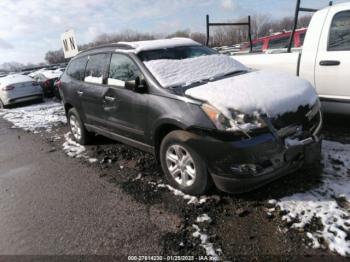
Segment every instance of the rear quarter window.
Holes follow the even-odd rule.
[[[84,79],[85,73],[85,69],[87,62],[87,57],[82,57],[76,59],[71,62],[67,70],[67,74],[73,78],[81,81]]]

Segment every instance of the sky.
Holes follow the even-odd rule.
[[[156,33],[170,33],[178,30],[189,29],[193,31],[205,32],[205,15],[209,13],[211,21],[226,21],[256,14],[267,14],[273,19],[289,16],[293,16],[296,0],[178,0],[0,0],[0,63],[15,61],[25,64],[43,62],[46,51],[61,49],[60,35],[68,29],[74,29],[78,44],[83,44],[93,41],[95,37],[102,33],[113,33],[129,29],[143,32]],[[302,7],[322,8],[328,4],[328,0],[302,0]],[[335,0],[334,3],[346,2],[346,0]]]

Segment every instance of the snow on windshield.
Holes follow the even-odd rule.
[[[231,114],[230,109],[238,110],[247,114],[262,113],[266,114],[270,117],[274,117],[289,112],[296,112],[300,106],[313,105],[317,100],[317,95],[311,84],[307,81],[286,73],[275,71],[264,70],[260,71],[256,71],[245,74],[234,76],[211,82],[186,90],[185,94],[194,98],[206,101],[221,111],[226,117],[230,118]]]
[[[230,57],[225,55],[211,55],[207,56],[203,56],[179,60],[170,60],[166,59],[162,60],[155,60],[144,62],[147,67],[162,86],[166,88],[177,86],[186,85],[206,79],[216,78],[227,74],[239,71],[244,71],[249,70],[244,65]]]

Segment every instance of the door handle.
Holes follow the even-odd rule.
[[[336,60],[323,60],[319,62],[320,66],[337,66],[341,64],[341,62]]]
[[[104,99],[109,102],[114,102],[115,100],[115,98],[110,96],[105,96]]]
[[[84,92],[79,90],[78,89],[77,94],[80,96],[82,96]]]

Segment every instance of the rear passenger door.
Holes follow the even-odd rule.
[[[108,78],[107,81],[108,88],[104,98],[104,106],[106,121],[112,131],[126,137],[142,142],[144,141],[144,132],[147,127],[148,106],[148,94],[139,93],[125,88],[126,81],[132,81],[139,77],[143,77],[141,71],[132,59],[128,55],[115,53],[116,54],[112,54]]]
[[[88,62],[86,67],[84,81],[84,88],[79,92],[80,97],[81,95],[82,107],[85,117],[87,123],[97,126],[106,126],[105,119],[105,114],[103,106],[104,97],[107,90],[106,81],[108,74],[108,67],[110,59],[110,53],[100,53],[98,54],[90,55],[88,58]]]
[[[73,105],[78,111],[81,115],[83,118],[84,116],[81,106],[81,95],[84,88],[84,82],[83,82],[85,75],[85,70],[87,62],[88,57],[86,55],[85,57],[81,57],[73,60],[69,65],[68,70],[67,68],[67,73],[70,77],[68,81],[63,81],[63,85],[65,85],[65,88],[61,89],[63,93],[64,90],[63,98],[67,101],[65,102],[67,102]]]

